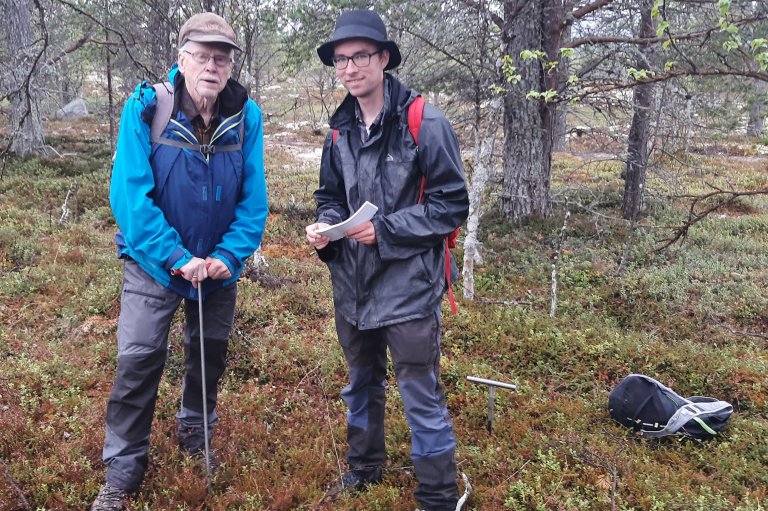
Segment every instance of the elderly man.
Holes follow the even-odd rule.
[[[349,368],[350,383],[341,394],[348,407],[348,471],[342,478],[342,489],[358,490],[382,480],[382,467],[386,458],[384,424],[388,347],[412,436],[411,456],[419,484],[415,495],[422,507],[430,511],[453,511],[461,507],[457,494],[455,451],[456,444],[440,380],[441,296],[447,288],[445,267],[452,264],[446,249],[446,237],[467,218],[469,202],[457,139],[446,118],[430,104],[421,112],[414,108],[418,94],[384,71],[396,68],[402,60],[397,45],[387,38],[385,26],[377,14],[367,9],[341,13],[331,40],[317,48],[322,63],[335,68],[338,77],[349,93],[329,121],[333,131],[326,139],[322,155],[318,190],[314,194],[317,204],[317,222],[306,227],[307,241],[329,266],[333,286],[337,334]],[[344,238],[334,241],[317,231],[344,220],[368,200],[379,208],[375,217],[347,231]]]
[[[213,12],[194,15],[180,29],[178,59],[169,74],[169,83],[158,85],[140,84],[123,109],[109,197],[120,231],[116,237],[119,257],[124,260],[124,275],[118,331],[118,364],[116,377],[108,404],[103,459],[107,467],[106,480],[92,506],[93,511],[123,509],[125,499],[140,487],[148,461],[150,430],[161,375],[166,361],[169,326],[178,306],[184,301],[185,321],[184,347],[185,367],[181,406],[177,416],[179,445],[182,451],[204,459],[205,429],[212,430],[216,422],[217,385],[225,367],[228,339],[233,321],[237,291],[236,283],[245,261],[260,244],[268,211],[263,162],[263,129],[261,111],[242,85],[231,79],[234,50],[240,50],[232,27]],[[198,300],[202,300],[205,382],[202,377]],[[204,413],[202,388],[206,387],[207,418]]]

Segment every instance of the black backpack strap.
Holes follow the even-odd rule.
[[[153,85],[155,91],[157,102],[155,114],[152,120],[151,127],[151,143],[158,143],[171,117],[174,103],[174,91],[171,82],[164,82]]]

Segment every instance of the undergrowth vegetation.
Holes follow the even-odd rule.
[[[552,218],[516,225],[501,219],[491,201],[481,231],[485,264],[476,269],[476,302],[460,300],[458,315],[444,317],[442,372],[459,445],[457,459],[475,488],[466,510],[760,510],[768,504],[768,197],[747,197],[695,225],[683,243],[654,251],[686,217],[687,201],[674,197],[708,191],[705,182],[747,190],[767,187],[768,161],[688,156],[696,164],[686,168],[667,161],[649,180],[648,214],[632,227],[617,219],[622,182],[618,162],[587,165],[574,155],[559,155],[554,166],[553,191],[557,206]],[[267,131],[267,170],[271,211],[262,248],[268,266],[241,281],[237,315],[218,409],[221,419],[213,441],[223,465],[208,495],[199,470],[176,450],[174,415],[179,404],[183,366],[181,313],[170,332],[168,359],[156,410],[148,474],[131,508],[159,510],[413,510],[415,482],[409,457],[409,434],[394,378],[390,379],[387,422],[388,462],[383,483],[361,494],[331,500],[325,496],[343,469],[346,412],[339,396],[346,382],[346,367],[336,341],[328,271],[304,242],[302,227],[311,221],[321,136]],[[101,459],[106,404],[116,365],[116,332],[122,271],[112,241],[116,228],[108,206],[109,156],[103,139],[70,137],[56,140],[72,157],[10,161],[0,184],[0,509],[85,509],[95,495],[105,474]],[[711,395],[733,403],[736,410],[726,430],[703,446],[686,440],[639,440],[612,422],[607,412],[607,393],[631,371],[652,375],[684,395]],[[518,392],[496,391],[494,430],[487,430],[488,389],[465,380],[468,374],[517,384]],[[566,210],[572,213],[558,264],[557,312],[550,318],[551,267]]]

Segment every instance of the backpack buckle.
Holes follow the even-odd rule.
[[[211,144],[203,144],[205,145],[200,145],[200,152],[205,156],[213,154],[215,154],[215,146]]]

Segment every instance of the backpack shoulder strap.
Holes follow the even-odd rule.
[[[408,128],[412,136],[418,149],[420,129],[422,124],[425,102],[423,97],[419,95],[411,103],[408,108]],[[454,294],[451,285],[451,255],[450,251],[451,245],[449,241],[450,235],[445,241],[445,274],[447,291],[449,296],[449,304],[453,315],[457,315],[457,307]],[[421,203],[423,199],[426,182],[426,176],[423,174],[420,183],[419,194],[417,203]]]
[[[642,436],[653,438],[676,434],[685,424],[692,420],[697,421],[702,428],[712,435],[716,435],[716,431],[710,428],[702,419],[710,416],[719,414],[724,412],[730,414],[734,408],[731,404],[724,401],[702,402],[694,403],[690,401],[678,409],[669,420],[663,429],[656,431],[643,431]]]
[[[150,131],[151,137],[151,143],[155,143],[202,152],[205,156],[219,152],[232,152],[241,150],[244,139],[245,122],[243,110],[239,113],[240,117],[239,121],[239,143],[222,146],[194,144],[161,137],[171,119],[174,105],[174,91],[171,82],[162,82],[152,86],[155,90],[157,102],[155,114],[152,120]]]
[[[155,143],[159,140],[171,117],[174,103],[174,92],[171,82],[162,82],[152,86],[155,90],[157,101],[156,111],[151,124],[151,142]]]
[[[335,144],[338,138],[339,134],[339,130],[336,128],[334,128],[332,132],[332,144]]]
[[[418,146],[419,142],[419,134],[422,122],[425,102],[422,96],[417,96],[408,108],[408,127],[416,145]]]

